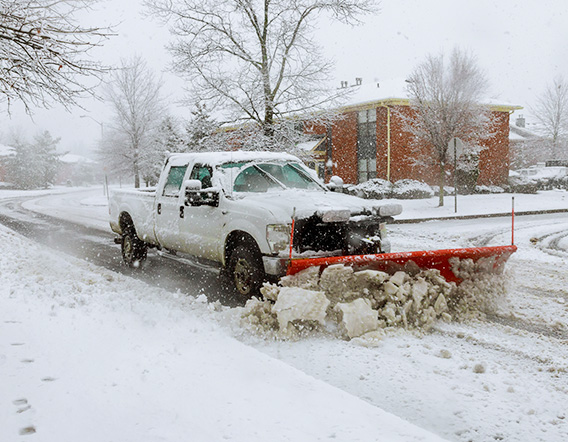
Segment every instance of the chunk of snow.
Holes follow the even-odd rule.
[[[378,347],[386,336],[385,332],[381,328],[373,331],[368,332],[358,337],[353,338],[350,342],[357,345],[364,347],[370,348],[374,347]]]
[[[324,269],[321,275],[319,284],[321,289],[325,291],[333,306],[338,302],[345,301],[346,294],[351,291],[351,286],[354,271],[352,267],[346,266],[342,264],[335,264],[337,265],[332,265]]]
[[[418,278],[416,282],[412,286],[411,295],[415,303],[415,305],[419,305],[426,296],[428,292],[429,287],[426,281],[422,278]]]
[[[341,318],[340,322],[349,338],[358,337],[368,332],[373,331],[378,329],[378,320],[377,311],[373,309],[369,300],[360,298],[348,303],[338,303],[334,309],[340,313]]]
[[[397,271],[388,281],[398,286],[402,286],[406,280],[408,276],[405,272],[401,271]]]
[[[319,282],[320,276],[320,266],[312,266],[297,273],[293,275],[286,276],[280,279],[280,283],[283,287],[292,286],[299,287],[311,290],[317,290]]]
[[[280,329],[286,330],[290,322],[299,321],[315,321],[323,325],[325,324],[326,310],[330,303],[323,292],[319,291],[309,290],[296,287],[282,287],[278,295],[278,298],[273,307],[273,311],[277,316]]]

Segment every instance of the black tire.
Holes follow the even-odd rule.
[[[124,230],[122,237],[121,248],[121,252],[124,263],[128,265],[129,267],[138,268],[146,258],[148,248],[147,244],[139,239],[133,227],[129,227]]]
[[[255,296],[261,297],[260,290],[266,277],[264,271],[261,254],[256,245],[242,244],[238,244],[233,250],[230,256],[227,269],[227,274],[230,284],[239,298],[243,300],[247,300]]]

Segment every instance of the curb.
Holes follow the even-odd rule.
[[[455,220],[465,220],[483,218],[510,217],[512,212],[507,212],[505,213],[484,214],[476,215],[450,216],[425,218],[409,219],[396,219],[389,224],[408,224],[425,222],[430,221]],[[568,213],[568,209],[553,209],[549,210],[540,210],[519,212],[515,212],[515,216],[538,215],[545,214],[564,213]]]

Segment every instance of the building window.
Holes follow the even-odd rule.
[[[376,177],[376,126],[376,109],[363,110],[358,112],[358,128],[357,149],[358,171],[358,179],[359,183],[367,181]]]

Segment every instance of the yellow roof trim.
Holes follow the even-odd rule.
[[[388,98],[379,100],[366,102],[340,107],[339,110],[343,112],[357,111],[366,110],[378,107],[393,106],[410,106],[410,99],[398,98]],[[523,107],[518,105],[494,104],[496,105],[488,104],[489,110],[501,112],[509,112],[523,109]]]
[[[516,105],[489,105],[489,107],[492,111],[511,112],[517,110],[522,110],[523,108],[522,106]]]

